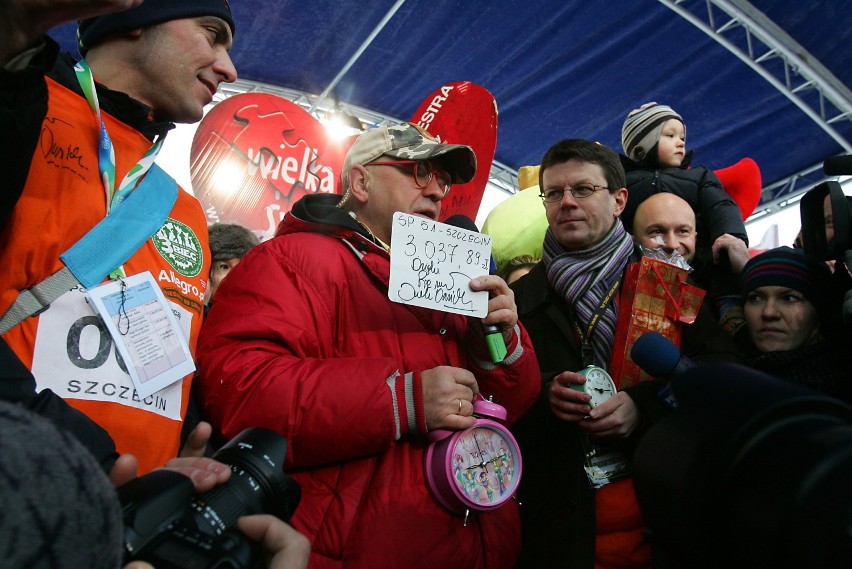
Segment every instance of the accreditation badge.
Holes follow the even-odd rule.
[[[181,421],[182,395],[182,382],[176,382],[148,396],[140,396],[128,372],[124,357],[117,348],[103,320],[94,310],[84,287],[77,286],[53,302],[38,318],[38,325],[33,350],[32,372],[35,377],[38,392],[48,388],[64,399],[110,402],[148,412],[177,421]],[[194,314],[175,302],[169,302],[168,306],[184,337],[189,337]]]
[[[189,349],[189,345],[172,314],[170,307],[153,276],[149,270],[129,277],[112,280],[88,291],[88,296],[94,309],[101,317],[117,349],[126,363],[127,370],[140,397],[144,398],[180,380],[185,376],[195,371],[195,366]]]

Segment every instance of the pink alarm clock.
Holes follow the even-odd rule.
[[[505,420],[507,413],[503,406],[481,399],[473,402],[473,414],[477,422],[471,427],[461,431],[438,430],[428,433],[432,441],[426,453],[426,472],[428,485],[438,502],[454,513],[465,515],[471,511],[488,511],[498,508],[514,497],[521,477],[522,463],[520,451],[516,440],[505,426],[491,419]]]

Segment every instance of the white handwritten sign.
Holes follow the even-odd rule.
[[[449,312],[479,317],[487,316],[488,291],[471,291],[469,284],[474,277],[488,274],[492,244],[490,236],[401,212],[394,212],[391,242],[391,264],[388,296],[391,301]]]

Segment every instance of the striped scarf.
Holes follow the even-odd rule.
[[[562,295],[578,317],[580,328],[585,335],[596,309],[607,295],[616,278],[621,277],[633,248],[632,238],[626,232],[621,222],[617,221],[601,242],[589,249],[569,253],[560,245],[551,229],[547,228],[543,250],[543,259],[551,286]],[[617,302],[609,302],[587,341],[592,345],[594,360],[583,365],[593,364],[607,369],[614,341],[615,330],[618,319]]]

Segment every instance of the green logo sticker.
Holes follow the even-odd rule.
[[[154,244],[159,253],[166,259],[173,268],[186,277],[195,277],[200,273],[203,263],[203,253],[201,244],[192,229],[185,224],[171,218],[167,218],[166,222],[152,238]]]

